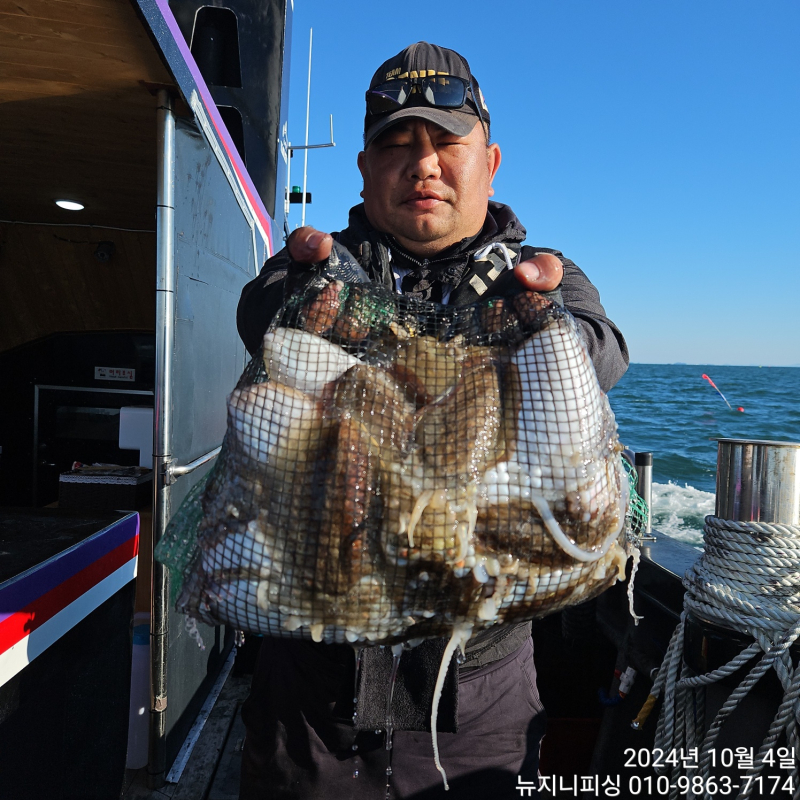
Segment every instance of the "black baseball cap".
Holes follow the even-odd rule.
[[[373,75],[367,94],[364,140],[365,148],[383,131],[401,119],[416,118],[428,120],[458,136],[467,136],[475,125],[476,119],[483,119],[488,139],[490,121],[489,112],[477,81],[471,73],[467,60],[455,51],[425,42],[416,42],[383,63]],[[399,100],[387,100],[380,90],[385,89],[394,98],[398,97],[397,85],[404,81],[418,84],[427,81],[428,85],[410,93],[399,92]],[[462,95],[453,94],[461,90]],[[389,110],[382,110],[389,105]]]

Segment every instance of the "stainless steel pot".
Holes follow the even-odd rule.
[[[716,484],[716,516],[726,520],[800,525],[800,443],[733,439],[719,439]]]

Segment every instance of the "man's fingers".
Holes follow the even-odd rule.
[[[538,291],[551,291],[557,288],[563,277],[563,266],[560,260],[552,254],[540,253],[532,258],[518,264],[515,268],[515,275],[527,290]]]
[[[331,235],[317,230],[310,226],[305,226],[292,232],[287,243],[290,254],[293,260],[303,263],[314,263],[325,260],[330,256],[333,240]]]

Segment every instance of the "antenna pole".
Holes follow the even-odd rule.
[[[311,66],[313,33],[313,28],[311,28],[309,34],[309,51],[308,74],[307,102],[305,136],[305,142],[304,165],[302,206],[301,219],[301,227],[305,226],[306,204],[308,153],[309,130],[310,95],[311,79]]]

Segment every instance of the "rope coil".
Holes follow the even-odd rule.
[[[699,768],[689,771],[681,758],[672,770],[670,800],[679,797],[675,779],[684,775],[703,777],[703,786],[711,775],[713,750],[723,724],[751,689],[772,668],[783,686],[783,698],[747,775],[756,777],[763,771],[765,754],[783,737],[796,754],[791,774],[795,788],[794,800],[800,800],[798,723],[800,719],[800,667],[793,663],[789,649],[800,636],[800,526],[752,522],[727,521],[708,515],[704,527],[705,552],[684,575],[684,609],[647,702],[634,723],[635,729],[642,726],[657,697],[664,695],[653,747],[666,752],[686,752],[696,746],[699,750]],[[685,619],[690,612],[709,622],[753,637],[754,641],[726,665],[702,675],[693,675],[684,661]],[[762,652],[761,658],[723,704],[708,730],[704,731],[705,687],[734,674]],[[749,799],[757,783],[742,780],[738,798]],[[711,794],[687,796],[711,798]]]

